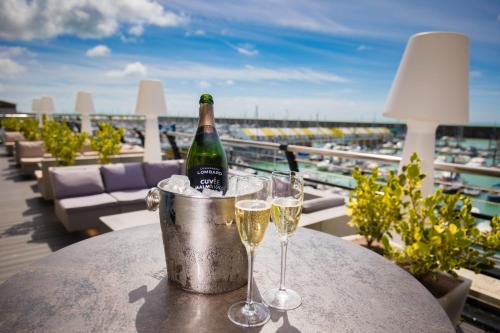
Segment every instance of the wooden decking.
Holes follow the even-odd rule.
[[[83,239],[83,235],[67,233],[55,216],[52,203],[44,201],[38,192],[35,180],[21,176],[12,159],[6,156],[5,148],[1,145],[0,150],[0,283],[34,261],[43,257],[63,247]]]

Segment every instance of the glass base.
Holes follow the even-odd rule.
[[[234,324],[245,327],[254,327],[264,325],[270,318],[270,312],[266,305],[259,303],[254,302],[248,305],[244,300],[239,302],[235,303],[229,308],[227,313],[228,317]]]
[[[300,295],[296,292],[290,289],[281,290],[278,288],[274,288],[265,291],[262,295],[262,298],[265,304],[266,304],[270,307],[281,310],[292,310],[297,308],[302,304],[302,299]]]

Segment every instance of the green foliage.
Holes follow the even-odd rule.
[[[98,152],[99,156],[99,162],[102,164],[106,164],[111,162],[111,156],[119,153],[120,149],[120,145],[121,139],[124,134],[124,128],[114,128],[111,124],[105,123],[99,124],[99,128],[96,132],[96,136],[91,138],[90,137],[92,149]]]
[[[385,255],[404,267],[417,277],[441,271],[456,275],[455,270],[465,267],[477,271],[492,264],[490,257],[500,248],[500,217],[496,216],[491,222],[491,232],[483,233],[477,228],[475,219],[471,214],[472,205],[470,198],[460,194],[448,195],[439,190],[427,197],[423,197],[420,188],[425,175],[421,173],[419,157],[415,153],[411,158],[410,163],[402,168],[402,173],[397,176],[390,174],[386,185],[377,184],[378,170],[375,169],[371,176],[362,176],[358,169],[353,175],[359,184],[351,194],[349,205],[352,216],[351,225],[357,228],[359,233],[365,237],[368,244],[375,239],[383,242]],[[405,247],[401,249],[393,247],[389,240],[393,231],[400,234]]]
[[[1,120],[1,126],[5,128],[8,131],[20,131],[22,127],[22,120],[18,117],[6,117]]]
[[[76,157],[87,137],[86,133],[73,133],[66,123],[55,120],[50,120],[44,119],[44,126],[42,132],[42,138],[46,149],[56,160],[58,165],[65,166],[73,165]]]
[[[22,132],[25,138],[30,141],[40,140],[41,134],[39,127],[39,123],[36,118],[28,117],[24,118],[16,117],[3,118],[1,124],[6,130],[11,131],[18,131]]]
[[[25,118],[22,122],[21,131],[26,139],[30,141],[34,141],[42,139],[41,138],[41,131],[39,127],[39,121],[35,118],[30,117],[29,118]]]
[[[363,176],[360,170],[356,168],[353,173],[353,177],[357,182],[357,188],[351,192],[348,206],[348,210],[351,217],[349,225],[355,227],[360,235],[364,236],[370,249],[374,240],[381,242],[383,236],[389,233],[394,221],[401,219],[402,215],[401,203],[402,189],[399,183],[399,177],[391,172],[389,172],[387,185],[383,186],[376,181],[379,176],[378,168],[374,168],[370,176]]]

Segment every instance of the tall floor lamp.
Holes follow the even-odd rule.
[[[384,116],[406,121],[407,130],[400,168],[409,161],[412,154],[416,152],[422,161],[422,170],[427,176],[422,183],[422,192],[424,196],[433,193],[433,173],[436,130],[439,124],[464,124],[468,122],[469,116],[469,40],[464,34],[445,32],[427,32],[413,35],[409,40],[387,100]]]
[[[80,113],[81,117],[81,132],[85,132],[91,134],[92,134],[92,129],[90,119],[90,114],[95,112],[92,96],[89,92],[79,91],[76,96],[75,105],[75,112]]]
[[[162,156],[159,130],[158,125],[158,116],[165,115],[167,111],[166,106],[162,82],[158,80],[141,80],[140,82],[135,112],[136,114],[145,115],[146,119],[145,126],[145,142],[144,161],[151,162],[157,162],[162,160]]]

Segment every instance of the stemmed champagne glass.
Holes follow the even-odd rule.
[[[272,218],[281,241],[281,276],[279,288],[275,288],[265,291],[262,296],[264,303],[274,308],[281,310],[291,310],[300,306],[302,302],[301,296],[296,292],[285,287],[286,260],[288,241],[289,237],[296,231],[301,215],[304,192],[304,181],[302,177],[298,172],[291,171],[289,172],[273,172],[272,177]]]
[[[235,324],[246,327],[251,327],[263,325],[270,319],[270,312],[266,305],[253,301],[252,297],[253,287],[253,267],[256,247],[261,243],[267,230],[270,218],[271,205],[268,199],[270,196],[270,179],[257,176],[246,176],[244,177],[237,177],[236,184],[235,209],[235,215],[237,227],[241,240],[247,250],[248,258],[248,274],[247,295],[246,300],[235,303],[228,310],[228,317]]]

